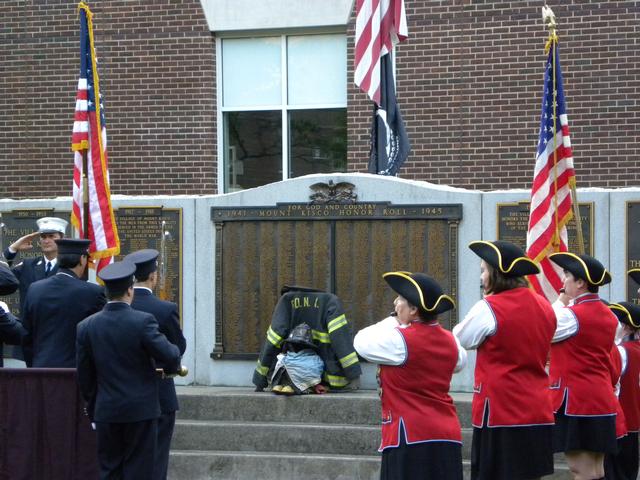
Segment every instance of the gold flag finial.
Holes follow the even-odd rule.
[[[552,34],[555,33],[556,25],[557,27],[556,18],[553,10],[545,3],[542,8],[542,13],[543,21]]]

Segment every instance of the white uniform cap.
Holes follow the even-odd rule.
[[[42,234],[47,233],[60,233],[64,236],[68,222],[63,219],[54,217],[45,217],[37,220],[38,232]]]

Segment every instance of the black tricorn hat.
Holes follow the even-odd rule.
[[[64,238],[60,239],[56,239],[55,242],[58,247],[58,254],[69,254],[88,255],[88,251],[90,243],[90,240],[84,239],[69,239]]]
[[[640,268],[635,268],[633,269],[632,269],[627,272],[630,277],[638,284],[640,284]]]
[[[115,291],[124,290],[133,285],[133,276],[136,270],[136,267],[134,263],[127,261],[122,261],[120,262],[115,262],[106,266],[98,275],[108,289]]]
[[[593,257],[582,254],[576,254],[568,252],[552,253],[549,257],[553,262],[571,273],[577,278],[579,278],[594,286],[601,286],[611,282],[611,275],[599,261]]]
[[[143,249],[131,253],[125,256],[123,260],[133,263],[136,267],[135,276],[139,278],[144,277],[157,270],[157,259],[159,255],[158,251],[154,249]]]
[[[640,306],[634,304],[629,302],[610,303],[609,307],[621,322],[635,329],[640,329]]]
[[[470,243],[469,247],[473,252],[506,277],[519,277],[539,273],[539,268],[525,253],[521,248],[512,243],[504,241],[497,240],[492,242],[488,241],[475,241]]]
[[[445,294],[439,284],[432,278],[426,274],[397,271],[384,273],[383,278],[394,291],[403,297],[414,306],[426,313],[432,315],[442,313],[455,308],[455,302],[451,297]]]
[[[19,286],[19,282],[9,267],[8,267],[2,262],[0,262],[0,295],[9,295],[13,293],[17,290]]]

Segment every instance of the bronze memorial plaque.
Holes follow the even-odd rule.
[[[212,358],[239,359],[256,358],[263,343],[280,290],[284,284],[308,286],[335,293],[341,300],[354,331],[381,320],[392,310],[395,295],[381,277],[384,272],[395,270],[421,271],[430,274],[439,281],[447,293],[456,296],[457,278],[457,229],[462,216],[461,204],[435,205],[393,205],[389,203],[305,204],[278,204],[273,207],[227,207],[211,209],[211,217],[216,229],[216,339]],[[450,329],[457,321],[456,311],[442,315],[441,323]]]
[[[626,237],[626,271],[635,268],[640,268],[640,202],[627,202]],[[632,302],[636,304],[640,304],[640,299],[638,293],[639,285],[634,282],[628,275],[625,275],[627,288],[627,301]]]
[[[517,245],[526,250],[526,240],[528,228],[529,214],[529,202],[519,202],[515,203],[502,203],[497,204],[497,234],[498,240],[508,241]],[[593,255],[593,203],[580,203],[579,205],[581,216],[582,228],[585,251],[588,255]],[[577,230],[575,221],[572,218],[567,227],[569,243],[569,251],[578,252]]]
[[[0,219],[0,223],[5,224],[1,236],[1,240],[2,253],[12,243],[27,234],[32,233],[37,231],[37,227],[36,220],[43,217],[54,216],[69,221],[70,217],[70,212],[66,211],[54,211],[54,209],[22,209],[2,212]],[[19,264],[21,259],[38,257],[42,255],[39,246],[39,239],[35,239],[32,243],[34,249],[20,252],[11,266]],[[10,310],[16,317],[20,317],[19,293],[15,292],[14,294],[0,298],[8,305]],[[72,228],[69,224],[66,233],[67,236],[71,234]],[[4,260],[3,255],[0,259]]]
[[[129,207],[125,208],[118,208],[115,213],[117,226],[121,244],[120,250],[121,254],[116,259],[120,260],[129,253],[142,249],[152,248],[162,252],[159,260],[159,271],[162,271],[162,255],[166,259],[164,284],[158,284],[155,292],[160,298],[174,302],[179,306],[181,322],[182,322],[182,209],[171,209],[160,207]]]

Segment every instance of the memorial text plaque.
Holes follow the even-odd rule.
[[[528,228],[529,214],[529,202],[520,202],[518,203],[502,203],[497,205],[497,235],[499,240],[508,241],[517,245],[526,251],[526,240]],[[580,203],[579,207],[580,209],[585,253],[593,256],[593,203]],[[567,226],[567,230],[569,242],[569,251],[578,252],[578,245],[576,223],[572,219]]]
[[[462,216],[462,206],[458,204],[436,205],[398,205],[365,202],[346,204],[278,204],[272,207],[227,207],[211,209],[211,217],[216,229],[216,339],[212,358],[246,359],[256,357],[263,343],[280,290],[284,284],[309,286],[336,294],[340,299],[353,329],[357,330],[382,319],[392,310],[395,295],[381,277],[384,272],[395,270],[421,271],[435,277],[446,291],[455,297],[457,284],[457,229]],[[456,312],[448,312],[439,319],[447,329],[456,324]]]
[[[636,304],[640,304],[638,292],[638,286],[626,273],[629,269],[640,268],[640,202],[627,202],[626,237],[626,256],[627,262],[625,274],[627,285],[627,301],[632,302]]]
[[[161,243],[164,234],[167,265],[166,270],[166,288],[163,296],[158,285],[155,293],[165,299],[176,303],[182,314],[182,209],[171,209],[160,207],[129,207],[117,209],[115,213],[117,227],[121,243],[120,254],[116,260],[120,260],[127,254],[137,250],[151,248],[161,251]]]
[[[40,218],[50,216],[54,216],[69,221],[70,216],[70,212],[55,211],[52,209],[22,209],[2,212],[0,222],[5,224],[2,240],[2,251],[22,236],[38,231],[36,221]],[[15,266],[23,259],[43,256],[39,246],[39,238],[32,242],[33,247],[31,250],[21,251],[12,265]],[[11,312],[17,317],[21,316],[19,297],[19,292],[16,292],[9,296],[4,296],[1,300],[7,303]],[[68,225],[66,234],[69,235],[72,228]]]

